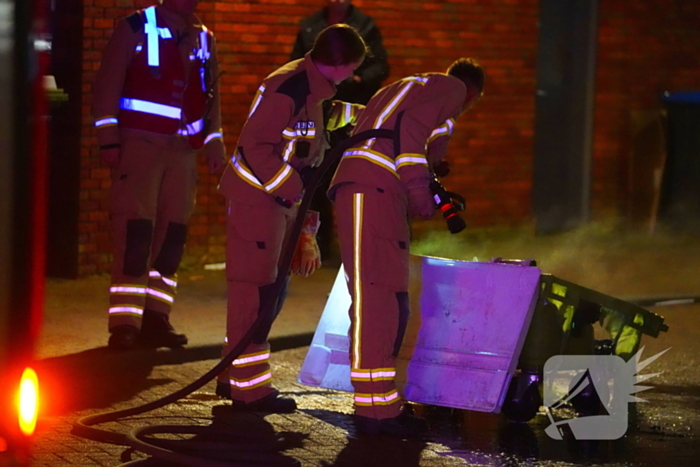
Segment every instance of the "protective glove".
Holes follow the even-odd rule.
[[[411,181],[408,185],[408,214],[410,218],[419,217],[428,220],[434,215],[436,208],[436,204],[432,194],[429,188],[429,179],[419,179]]]
[[[293,273],[306,278],[321,266],[321,257],[319,248],[316,239],[316,234],[320,225],[319,213],[314,211],[308,211],[305,218],[300,238],[296,248],[291,267]]]

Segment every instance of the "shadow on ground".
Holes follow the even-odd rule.
[[[390,436],[365,436],[359,435],[354,428],[350,415],[322,409],[310,409],[303,412],[348,432],[347,443],[332,463],[322,462],[323,467],[354,467],[358,466],[369,467],[382,467],[391,466],[416,467],[420,465],[422,454],[427,445],[424,439],[405,440]]]
[[[219,359],[221,355],[221,346],[217,344],[173,349],[138,349],[127,351],[117,351],[104,347],[40,361],[38,365],[46,395],[44,399],[46,415],[59,415],[80,410],[98,408],[107,408],[118,402],[130,400],[143,391],[173,382],[173,379],[155,379],[149,378],[154,367],[166,365],[175,365],[193,362]],[[269,341],[273,352],[311,345],[312,333],[308,333],[274,338]]]

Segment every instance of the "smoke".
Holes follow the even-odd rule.
[[[431,230],[418,235],[412,243],[412,253],[470,261],[475,257],[481,262],[486,262],[495,257],[511,259],[534,259],[543,272],[618,297],[634,297],[685,294],[700,294],[700,276],[697,272],[700,262],[700,240],[689,235],[667,231],[658,231],[653,234],[626,229],[620,221],[592,222],[575,230],[553,235],[536,236],[529,227],[468,229],[456,236],[441,230]]]

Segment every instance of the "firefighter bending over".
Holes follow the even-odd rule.
[[[247,333],[259,314],[259,287],[275,282],[282,250],[295,220],[299,201],[303,194],[306,175],[320,163],[327,145],[326,132],[355,122],[360,106],[337,101],[328,102],[336,92],[335,85],[351,76],[365,58],[366,45],[354,29],[346,25],[334,25],[321,31],[312,50],[302,58],[286,64],[265,78],[254,97],[247,120],[241,132],[236,149],[222,177],[219,190],[226,196],[228,204],[227,231],[227,261],[228,301],[226,354]],[[292,398],[282,397],[271,384],[272,376],[269,361],[268,327],[254,337],[253,341],[218,380],[217,394],[232,399],[235,409],[240,411],[293,412],[297,405]],[[309,229],[300,241],[302,261],[291,269],[306,276],[320,264],[314,233],[317,223],[313,221],[306,223]],[[278,312],[284,298],[283,293],[278,299]],[[328,108],[329,114],[324,116],[324,102]]]
[[[353,133],[374,129],[393,129],[396,133],[394,139],[370,139],[345,152],[328,192],[337,209],[340,250],[352,301],[350,313],[351,379],[354,389],[355,423],[359,433],[372,434],[385,433],[400,436],[414,436],[427,429],[426,421],[406,413],[395,383],[395,360],[402,341],[408,316],[409,249],[410,245],[409,217],[431,218],[437,206],[429,189],[432,167],[445,157],[448,142],[457,118],[471,107],[483,93],[483,70],[473,59],[459,59],[445,73],[428,73],[411,76],[384,87],[370,100],[360,117]]]

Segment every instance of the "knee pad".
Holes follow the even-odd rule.
[[[146,219],[133,219],[127,221],[126,236],[126,247],[124,255],[123,268],[123,273],[128,276],[139,277],[146,273],[148,269],[148,261],[153,235],[153,221]]]
[[[184,224],[171,222],[168,226],[163,243],[154,264],[154,268],[164,276],[170,276],[176,273],[183,255],[187,233],[187,226]]]

